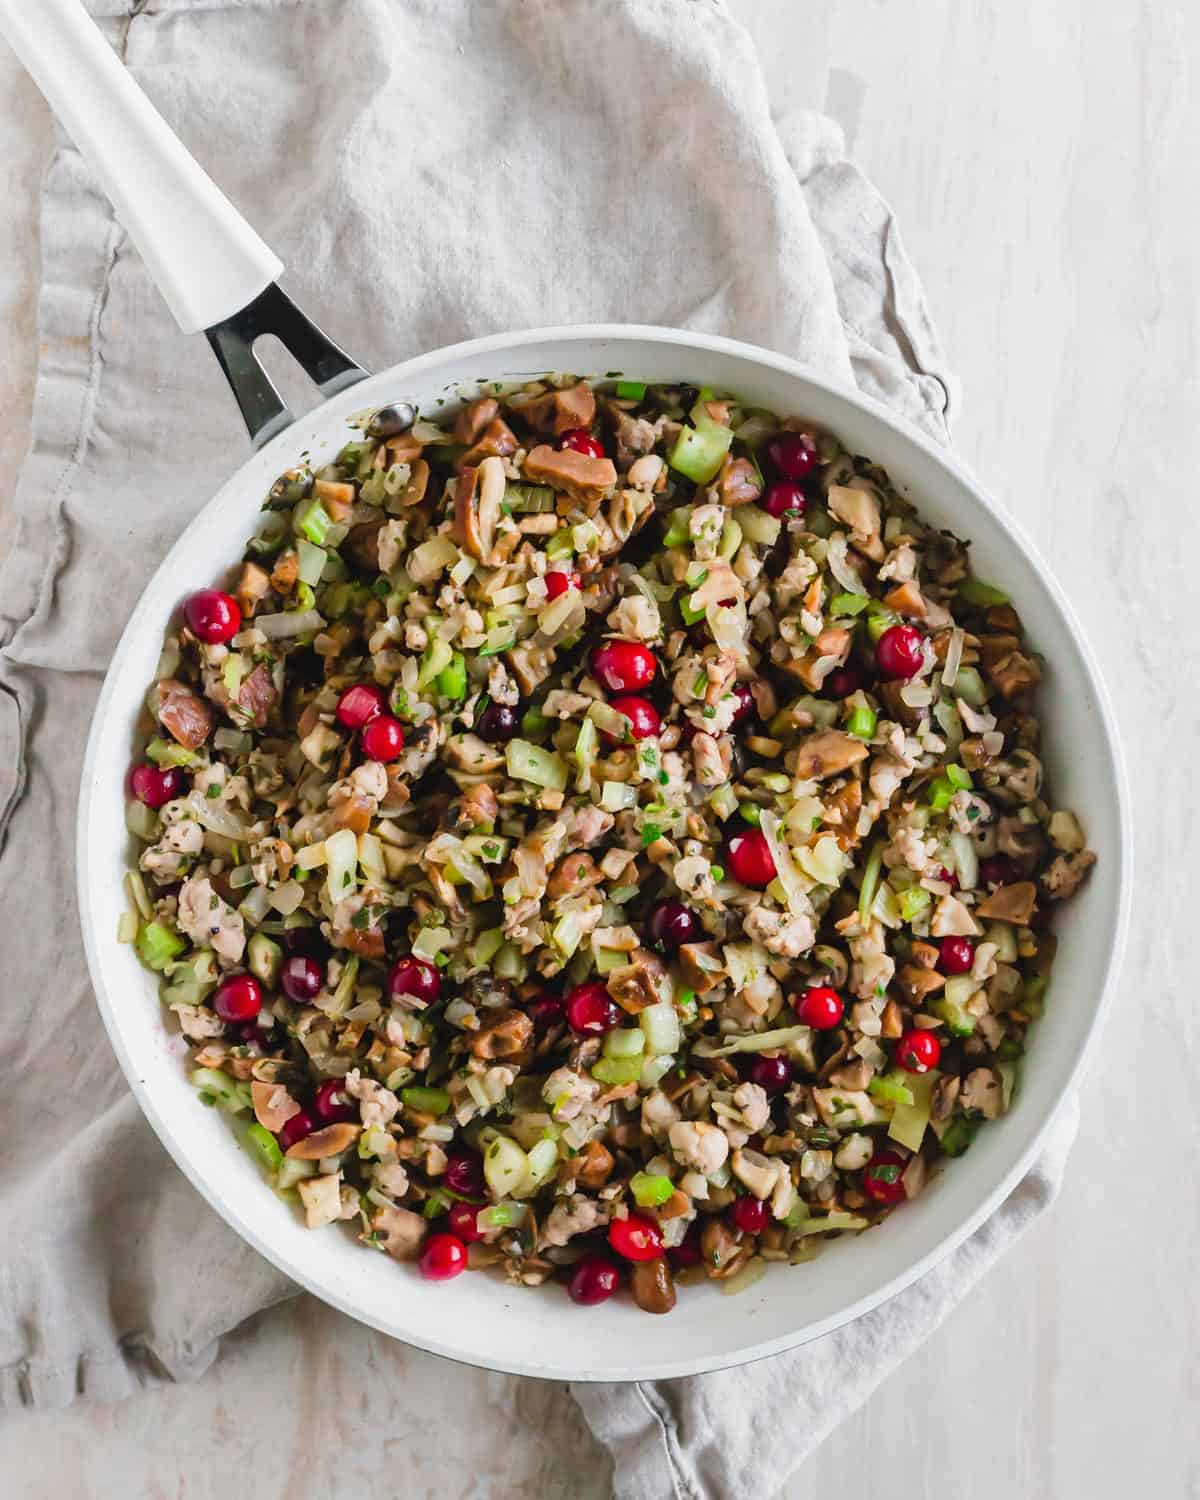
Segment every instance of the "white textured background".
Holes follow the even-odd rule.
[[[967,396],[954,433],[960,453],[1035,535],[1080,612],[1117,696],[1136,797],[1140,888],[1122,996],[1084,1093],[1084,1125],[1058,1208],[783,1491],[790,1500],[846,1495],[924,1500],[1178,1500],[1199,1496],[1200,1245],[1200,1004],[1192,952],[1199,825],[1195,788],[1200,622],[1191,588],[1200,537],[1195,447],[1200,421],[1200,3],[1185,0],[728,0],[758,40],[774,101],[822,107],[843,124],[855,158],[894,204]],[[407,1350],[308,1302],[272,1313],[237,1338],[205,1381],[115,1406],[12,1418],[0,1430],[0,1494],[7,1500],[219,1500],[250,1490],[257,1500],[354,1500],[403,1494],[411,1500],[597,1500],[609,1492],[608,1470],[569,1403],[555,1387],[510,1384],[474,1375],[471,1407],[448,1406],[427,1359],[409,1380]],[[7,544],[12,478],[26,447],[36,347],[37,188],[52,136],[41,98],[0,47],[0,552]]]

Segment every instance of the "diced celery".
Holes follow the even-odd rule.
[[[623,380],[617,382],[615,386],[615,394],[618,399],[640,401],[644,400],[647,392],[647,383],[636,381]]]
[[[465,697],[467,690],[467,676],[465,658],[461,652],[454,652],[450,662],[437,676],[437,685],[440,695],[453,702],[461,701]]]
[[[661,1001],[642,1010],[638,1018],[649,1052],[658,1055],[676,1052],[682,1043],[682,1030],[674,1005],[669,1001]]]
[[[683,426],[668,456],[668,463],[672,468],[697,484],[706,485],[714,479],[721,468],[733,440],[733,429],[713,423],[698,428]]]
[[[635,1082],[639,1079],[643,1067],[642,1057],[624,1058],[625,1059],[600,1058],[591,1068],[592,1076],[599,1082],[613,1086],[617,1086]]]
[[[557,1167],[558,1151],[556,1139],[543,1138],[536,1142],[527,1153],[527,1171],[522,1181],[514,1191],[516,1196],[522,1197],[530,1196],[551,1177]]]
[[[256,1121],[246,1128],[246,1142],[253,1154],[264,1168],[271,1172],[277,1171],[284,1161],[283,1151],[270,1131]]]
[[[197,759],[195,752],[182,745],[154,737],[146,747],[146,757],[159,767],[184,767],[192,765]]]
[[[329,835],[324,841],[327,871],[326,888],[331,904],[335,905],[354,892],[358,860],[357,839],[353,831],[347,828],[342,828]]]
[[[486,966],[504,944],[504,935],[502,927],[482,932],[470,949],[470,956],[473,967]]]
[[[630,1058],[639,1056],[644,1052],[646,1045],[646,1035],[640,1027],[619,1027],[608,1032],[604,1039],[603,1056],[610,1058]]]
[[[628,955],[617,950],[600,948],[595,954],[595,966],[598,973],[603,976],[625,966],[628,962]]]
[[[442,671],[450,666],[453,656],[453,650],[448,641],[435,637],[429,643],[424,651],[417,678],[417,688],[424,688],[434,681]]]
[[[313,497],[298,504],[293,515],[293,528],[297,535],[304,537],[313,545],[320,546],[324,541],[332,519],[319,500]]]
[[[869,923],[877,889],[882,865],[884,842],[878,840],[869,853],[865,866],[860,891],[858,911],[860,920],[865,926]]]
[[[731,784],[725,783],[713,790],[708,799],[709,805],[721,820],[729,818],[738,809],[738,800]]]
[[[759,545],[773,546],[778,540],[782,527],[782,521],[754,505],[746,505],[738,508],[738,520],[746,539],[752,543]]]
[[[691,595],[686,591],[679,596],[679,607],[681,616],[686,624],[690,625],[697,623],[705,618],[706,612],[705,607],[693,608],[691,601]]]
[[[869,601],[868,596],[856,593],[844,592],[836,595],[830,600],[829,609],[831,615],[835,617],[847,617],[856,616],[868,607]]]
[[[160,921],[155,920],[143,923],[138,932],[135,945],[138,955],[147,966],[154,970],[161,972],[170,961],[184,951],[187,943],[180,935]]]
[[[746,823],[753,827],[759,827],[762,809],[756,803],[744,802],[739,805],[738,811],[741,817]]]
[[[850,734],[867,741],[871,740],[875,736],[877,725],[877,713],[869,707],[857,704],[852,710],[847,722],[847,729]]]
[[[933,811],[944,811],[949,805],[957,790],[947,777],[938,774],[930,784],[929,805]]]
[[[117,933],[117,942],[124,944],[131,944],[136,942],[139,926],[139,919],[137,913],[130,911],[124,911],[118,920]]]
[[[216,1104],[231,1113],[239,1113],[251,1107],[252,1101],[249,1086],[234,1079],[228,1075],[213,1069],[200,1067],[193,1070],[189,1080],[199,1091],[204,1102]]]
[[[592,784],[592,769],[595,763],[598,749],[598,735],[595,723],[592,719],[585,717],[580,724],[575,745],[572,752],[577,767],[576,780],[576,788],[581,794],[589,791]]]
[[[872,641],[877,643],[884,632],[892,626],[901,622],[898,615],[872,600],[868,606],[867,625],[868,633]]]
[[[900,899],[900,909],[903,920],[910,923],[920,916],[931,904],[931,893],[920,886],[914,886],[902,892]]]
[[[299,1158],[289,1158],[285,1156],[278,1173],[276,1187],[278,1191],[285,1192],[294,1187],[297,1182],[313,1177],[317,1174],[317,1163]]]
[[[546,547],[546,555],[549,560],[562,560],[574,555],[575,549],[571,527],[563,525],[549,537]]]
[[[302,582],[314,588],[319,583],[329,555],[324,548],[314,545],[306,539],[301,539],[298,546],[299,562],[299,577]]]
[[[1017,1065],[1015,1061],[1004,1061],[997,1064],[997,1071],[1000,1077],[1002,1089],[1002,1108],[1005,1113],[1009,1110],[1016,1087],[1018,1075]]]
[[[913,1094],[908,1084],[907,1075],[894,1073],[873,1077],[868,1084],[868,1092],[872,1097],[898,1105],[910,1105],[915,1102]]]
[[[690,532],[689,528],[692,506],[681,506],[671,512],[669,523],[664,539],[664,547],[681,547],[687,545],[690,541]]]
[[[656,1087],[675,1065],[675,1058],[671,1055],[664,1055],[656,1057],[650,1057],[644,1063],[638,1082],[641,1089],[650,1090]]]
[[[665,1175],[653,1174],[638,1170],[630,1180],[630,1187],[636,1202],[640,1207],[651,1208],[665,1203],[672,1195],[675,1189],[671,1178]]]
[[[982,581],[972,578],[967,578],[958,585],[956,592],[958,597],[968,603],[981,607],[999,606],[1010,602],[1010,595]]]
[[[726,520],[723,528],[718,549],[718,556],[728,561],[732,560],[736,554],[743,540],[743,529],[736,519],[731,517]]]
[[[960,765],[951,763],[944,767],[945,776],[956,790],[969,789],[973,788],[973,782],[969,772]]]
[[[914,1152],[920,1149],[930,1117],[930,1101],[937,1078],[936,1072],[931,1071],[921,1075],[911,1075],[907,1085],[913,1096],[913,1104],[898,1104],[894,1110],[888,1131],[889,1137]]]
[[[976,1024],[975,1019],[964,1007],[962,1002],[944,994],[927,1005],[928,1010],[945,1022],[948,1030],[954,1037],[967,1037],[974,1033]]]
[[[967,1150],[977,1131],[980,1122],[960,1118],[952,1121],[943,1133],[940,1142],[943,1153],[951,1157],[958,1157]]]
[[[981,710],[986,706],[988,691],[978,671],[973,667],[960,666],[952,691],[958,697],[974,708]]]
[[[554,721],[548,718],[542,713],[539,705],[531,705],[522,716],[521,725],[521,732],[528,740],[539,741],[547,735],[553,727]]]
[[[505,753],[507,770],[511,777],[553,790],[564,791],[567,784],[567,768],[560,755],[518,738],[508,742]]]
[[[444,1088],[417,1086],[410,1086],[402,1089],[400,1096],[404,1105],[417,1111],[440,1116],[448,1112],[451,1105],[450,1093]]]
[[[263,933],[255,933],[250,937],[247,947],[247,965],[251,972],[271,989],[276,985],[282,958],[282,951],[279,945]]]
[[[156,811],[136,799],[128,799],[125,806],[125,822],[127,830],[144,843],[155,843],[161,834],[161,822]]]

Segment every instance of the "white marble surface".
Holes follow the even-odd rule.
[[[1061,1202],[920,1353],[785,1486],[789,1500],[832,1493],[991,1500],[1200,1496],[1197,1237],[1200,1230],[1200,1106],[1195,1082],[1200,1036],[1188,951],[1190,868],[1200,829],[1188,762],[1200,665],[1200,621],[1190,603],[1189,565],[1199,542],[1193,445],[1200,399],[1200,86],[1200,9],[1193,0],[811,0],[730,0],[759,42],[774,99],[823,107],[843,123],[857,159],[895,204],[968,396],[955,430],[959,450],[1032,531],[1072,596],[1118,696],[1137,803],[1139,896],[1123,992],[1084,1092],[1084,1123]],[[197,1385],[144,1396],[119,1407],[14,1417],[0,1428],[0,1494],[25,1500],[224,1496],[249,1484],[268,1500],[346,1500],[368,1493],[431,1497],[602,1497],[608,1468],[560,1390],[473,1374],[448,1406],[440,1366],[308,1302],[275,1311],[232,1341],[220,1365]],[[0,475],[10,476],[25,449],[35,346],[36,190],[50,136],[41,100],[0,50]],[[0,477],[0,549],[11,484]]]

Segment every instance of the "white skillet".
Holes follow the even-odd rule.
[[[971,1233],[1019,1181],[1096,1040],[1125,936],[1132,884],[1128,800],[1112,716],[1094,662],[1061,591],[1034,549],[953,460],[875,402],[816,376],[795,361],[744,344],[667,329],[629,326],[564,327],[491,337],[442,349],[370,377],[302,315],[275,284],[283,266],[190,158],[115,58],[76,0],[0,0],[0,25],[87,157],[185,333],[205,330],[230,380],[258,449],[187,528],[149,583],[122,636],[100,695],[84,763],[78,818],[77,878],[83,936],[97,1000],[117,1056],[140,1106],[175,1161],[212,1205],[246,1240],[302,1286],[355,1318],[426,1350],[498,1370],[555,1379],[616,1380],[679,1376],[755,1359],[810,1340],[868,1311],[918,1277]],[[977,571],[1010,591],[1048,668],[1041,701],[1049,773],[1059,802],[1080,812],[1100,860],[1092,878],[1063,916],[1050,1004],[1036,1028],[1012,1112],[978,1136],[969,1152],[879,1229],[830,1247],[819,1260],[798,1268],[777,1267],[741,1296],[725,1297],[714,1284],[685,1290],[673,1315],[652,1321],[623,1298],[583,1311],[555,1287],[518,1292],[484,1274],[433,1287],[335,1227],[312,1233],[268,1188],[219,1113],[202,1107],[186,1079],[179,1040],[165,1029],[155,981],[116,938],[129,845],[123,817],[123,787],[143,692],[154,673],[163,636],[182,596],[236,562],[230,539],[247,536],[272,479],[305,452],[331,455],[344,443],[350,414],[400,400],[426,405],[464,380],[504,380],[552,369],[731,388],[756,405],[806,415],[882,465],[928,519],[972,540]],[[277,333],[329,400],[294,422],[253,356],[259,332]]]

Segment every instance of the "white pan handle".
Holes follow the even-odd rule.
[[[0,0],[0,32],[6,37],[68,131],[110,200],[183,332],[190,333],[215,326],[249,304],[282,273],[283,264],[239,214],[178,140],[113,52],[79,0]]]

